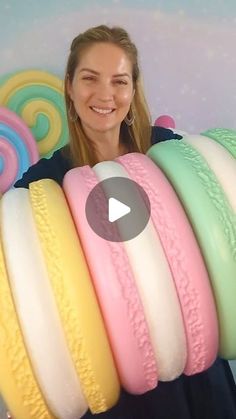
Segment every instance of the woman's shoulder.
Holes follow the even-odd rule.
[[[180,139],[183,137],[179,134],[174,132],[174,130],[165,128],[160,126],[152,126],[151,139],[151,144],[153,145],[159,142],[174,139]]]
[[[54,152],[51,158],[43,158],[39,160],[36,164],[32,165],[14,185],[15,188],[23,187],[24,188],[28,188],[30,183],[42,179],[48,178],[54,180],[61,185],[64,177],[65,173],[73,167],[67,153],[67,146],[64,147]],[[162,141],[173,139],[180,139],[183,137],[170,129],[168,129],[158,126],[152,126],[151,137],[151,143],[152,145]]]
[[[36,164],[32,165],[14,185],[15,188],[23,187],[24,188],[28,188],[30,183],[42,179],[48,178],[54,180],[62,186],[62,181],[66,172],[71,169],[71,164],[69,158],[66,157],[65,152],[66,146],[58,150],[53,153],[52,157],[48,158],[43,158],[39,160]]]

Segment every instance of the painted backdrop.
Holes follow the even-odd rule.
[[[42,0],[38,1],[26,0],[0,0],[0,78],[8,73],[30,68],[47,70],[63,78],[66,60],[72,38],[89,27],[101,23],[121,25],[128,30],[139,49],[141,68],[143,72],[145,90],[153,119],[162,114],[171,114],[176,121],[177,128],[193,133],[197,133],[208,128],[215,127],[236,128],[236,55],[235,51],[236,39],[236,0],[180,0],[127,0]]]

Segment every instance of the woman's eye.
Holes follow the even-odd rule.
[[[123,80],[116,80],[116,83],[119,84],[123,85],[127,85],[127,82]]]
[[[94,80],[94,77],[88,76],[84,77],[83,76],[83,80]]]

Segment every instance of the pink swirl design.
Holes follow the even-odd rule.
[[[39,160],[39,156],[37,144],[31,132],[22,119],[15,113],[4,107],[0,107],[0,156],[1,160],[0,175],[0,192],[3,193],[10,189],[17,180],[21,178],[24,172],[26,172],[28,168]]]

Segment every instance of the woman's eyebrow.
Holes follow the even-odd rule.
[[[87,68],[82,68],[79,72],[85,71],[90,72],[94,74],[99,75],[99,73],[94,70]]]
[[[130,78],[130,75],[127,73],[122,73],[120,74],[116,74],[112,76],[115,77],[121,77],[126,76]]]
[[[83,68],[78,72],[86,71],[92,73],[96,75],[99,75],[99,72],[96,71],[88,68]],[[121,74],[116,74],[112,76],[115,77],[121,77],[126,76],[130,78],[130,75],[127,73],[119,73]]]

